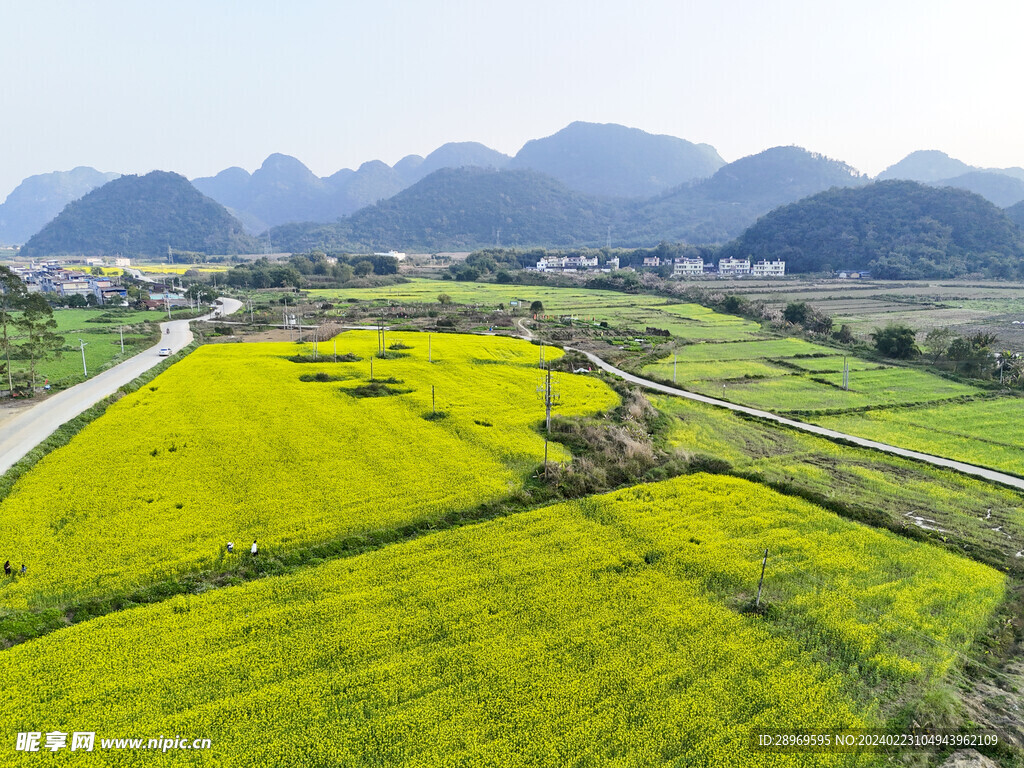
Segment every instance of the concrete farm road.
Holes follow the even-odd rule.
[[[24,410],[4,423],[0,431],[0,475],[6,471],[62,425],[96,404],[165,359],[158,354],[161,348],[169,347],[175,353],[192,343],[193,335],[189,326],[190,320],[173,320],[160,324],[161,336],[157,344],[114,367],[73,387],[58,393]],[[198,319],[203,320],[229,315],[241,308],[242,302],[221,296],[221,304],[210,313]]]

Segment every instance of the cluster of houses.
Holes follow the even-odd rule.
[[[26,285],[29,292],[38,292],[52,294],[65,298],[73,296],[94,297],[97,304],[102,305],[112,304],[117,305],[126,303],[127,291],[125,287],[117,284],[109,277],[88,274],[65,267],[56,262],[44,262],[30,267],[14,267],[13,271],[19,276]]]
[[[710,262],[706,263],[700,258],[689,258],[685,257],[663,259],[658,256],[648,256],[643,259],[642,268],[656,268],[667,265],[673,266],[672,278],[683,278],[710,275],[726,276],[781,277],[785,276],[785,260],[761,260],[753,263],[748,259],[726,258],[719,261],[717,265]],[[593,271],[610,272],[619,268],[619,257],[610,258],[601,266],[597,256],[574,255],[561,257],[547,257],[539,259],[535,269],[541,272],[562,272]]]
[[[749,259],[727,258],[721,259],[717,266],[700,258],[683,257],[663,261],[659,256],[644,257],[643,267],[658,267],[672,263],[673,269],[672,278],[685,278],[705,275],[732,276],[749,276],[761,278],[781,277],[785,276],[785,260],[762,260],[752,263]]]

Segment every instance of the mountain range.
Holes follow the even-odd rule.
[[[289,223],[268,232],[274,249],[299,251],[317,248],[330,250],[385,249],[389,247],[432,250],[464,250],[488,245],[599,246],[611,239],[616,245],[653,245],[664,239],[694,242],[721,242],[737,235],[761,215],[777,206],[832,187],[862,184],[867,181],[847,165],[794,147],[781,147],[720,167],[710,178],[684,184],[653,198],[636,200],[595,196],[572,188],[553,176],[526,169],[488,170],[477,168],[445,169],[427,177],[392,198],[363,209],[335,223]]]
[[[235,167],[192,181],[193,187],[223,206],[250,234],[265,232],[274,249],[302,249],[313,246],[359,250],[388,248],[458,250],[497,243],[532,245],[650,245],[666,239],[708,244],[728,241],[773,209],[828,189],[866,186],[871,180],[844,163],[795,147],[778,147],[726,164],[713,147],[621,126],[576,122],[548,137],[529,141],[513,158],[474,142],[448,143],[426,156],[408,155],[392,166],[376,160],[320,178],[293,156],[273,154],[254,173]],[[28,178],[0,206],[0,242],[22,242],[67,204],[115,176],[82,168]],[[1003,208],[1024,201],[1024,169],[978,169],[937,151],[914,152],[879,175],[879,179],[909,179],[940,187],[951,186],[976,192]]]
[[[514,158],[475,142],[447,143],[424,157],[409,154],[392,167],[378,160],[366,162],[357,169],[343,169],[327,177],[318,177],[296,158],[278,154],[271,155],[255,173],[233,166],[211,177],[194,178],[193,185],[201,192],[225,206],[253,234],[287,222],[334,222],[364,207],[389,198],[440,169],[468,167],[529,170],[546,174],[574,189],[599,197],[620,198],[645,198],[684,183],[710,175],[725,163],[712,147],[668,136],[650,134],[633,128],[576,122],[548,137],[529,141]],[[11,222],[10,226],[0,226],[0,243],[22,243],[70,202],[106,181],[96,171],[91,183],[72,188],[62,185],[58,173],[26,180],[0,207],[0,222]],[[49,204],[29,213],[20,200],[43,197],[36,191],[41,182],[48,187]]]
[[[550,176],[527,170],[498,170],[475,167],[441,168],[388,200],[367,207],[334,224],[285,224],[271,231],[275,246],[295,251],[380,248],[396,240],[431,250],[470,249],[494,243],[571,247],[593,245],[594,233],[615,226],[621,230],[665,216],[674,201],[686,201],[674,210],[682,216],[697,203],[714,209],[716,194],[731,202],[742,195],[750,208],[772,205],[780,196],[801,194],[811,185],[829,185],[827,190],[775,208],[719,250],[719,256],[784,260],[792,273],[827,272],[839,269],[869,270],[882,279],[951,278],[966,275],[1002,278],[1024,277],[1024,233],[1003,210],[971,191],[898,180],[869,182],[844,164],[791,147],[773,149],[740,163],[735,170],[726,165],[708,180],[688,185],[657,200],[663,206],[653,215],[649,204],[633,204],[574,191]],[[61,254],[120,254],[154,258],[173,250],[212,254],[250,252],[256,244],[221,204],[200,194],[185,178],[172,173],[154,172],[142,177],[123,175],[70,204],[23,247],[22,254],[33,257]],[[803,183],[773,184],[765,169],[789,171],[803,165]]]

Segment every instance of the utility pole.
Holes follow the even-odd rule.
[[[848,391],[849,387],[849,369],[848,358],[844,355],[843,382],[843,389]]]
[[[559,394],[553,390],[550,365],[548,365],[544,379],[544,383],[537,390],[544,400],[546,415],[545,447],[544,470],[545,479],[548,475],[548,445],[551,429],[551,411],[553,402],[559,399]]]
[[[121,354],[123,355],[124,353],[123,330],[123,326],[120,326],[119,325]]]
[[[768,554],[768,549],[766,548],[762,565],[762,569],[758,587],[755,605],[755,610],[759,609],[760,602],[765,571]]]
[[[333,344],[333,356],[334,360],[333,360],[336,364],[337,360],[337,344],[336,339],[334,339]]]
[[[84,352],[84,348],[87,344],[81,339],[79,339],[83,365],[83,372],[85,377],[87,377],[87,373],[86,360]]]
[[[552,397],[551,376],[551,371],[549,365],[546,371],[544,390],[544,397],[546,413],[546,430],[548,434],[550,434],[551,426],[551,412],[553,396]]]
[[[385,351],[386,347],[385,332],[384,315],[382,314],[378,323],[377,331],[378,339],[378,357],[385,358]]]
[[[543,369],[545,365],[544,346],[543,341],[540,345],[539,362],[538,367]]]

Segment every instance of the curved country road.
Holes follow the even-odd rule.
[[[645,388],[671,395],[682,397],[782,424],[806,432],[833,439],[839,439],[859,446],[925,462],[932,465],[951,469],[1018,489],[1024,490],[1024,478],[953,460],[918,452],[836,431],[815,425],[790,419],[771,413],[690,392],[636,376],[613,366],[595,355],[581,350],[567,347],[564,349],[582,353],[594,364],[603,370]]]
[[[158,364],[163,358],[159,354],[159,348],[168,347],[177,352],[192,342],[193,336],[189,326],[190,320],[178,320],[161,323],[161,338],[157,344],[112,368],[71,388],[58,393],[23,411],[5,423],[0,432],[0,474],[4,473],[31,450],[61,426]],[[242,302],[221,296],[221,304],[209,314],[197,319],[203,320],[231,314],[241,308]]]

